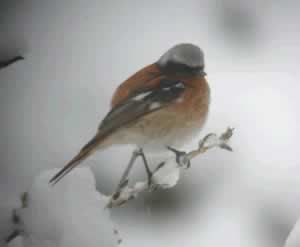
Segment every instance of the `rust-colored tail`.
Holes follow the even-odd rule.
[[[92,154],[96,150],[103,139],[103,138],[100,137],[102,136],[96,135],[90,142],[86,144],[76,156],[70,161],[56,174],[50,179],[49,184],[50,182],[53,186],[54,185],[58,182],[73,169],[78,165],[84,160]]]

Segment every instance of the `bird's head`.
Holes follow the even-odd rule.
[[[161,70],[171,73],[179,73],[190,74],[188,73],[204,76],[207,74],[204,71],[204,54],[202,50],[197,46],[192,44],[185,43],[183,44],[178,44],[171,48],[161,56],[157,63]]]

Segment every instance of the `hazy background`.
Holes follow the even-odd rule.
[[[0,58],[5,59],[20,52],[27,59],[0,71],[0,162],[0,236],[10,231],[9,219],[11,208],[18,204],[19,194],[28,188],[37,174],[46,169],[63,166],[95,132],[99,123],[109,109],[109,100],[116,86],[138,69],[158,59],[161,54],[176,43],[189,42],[197,44],[206,52],[207,76],[212,92],[212,101],[209,119],[203,133],[223,131],[228,125],[237,128],[232,142],[234,153],[217,150],[212,151],[193,161],[192,170],[188,171],[174,189],[148,195],[113,211],[113,219],[117,222],[124,241],[123,246],[209,246],[272,247],[283,246],[284,241],[300,214],[300,166],[299,145],[300,133],[299,82],[300,32],[299,1],[219,1],[215,0],[157,1],[102,1],[98,0],[48,1],[31,0],[23,1],[6,0],[0,2]],[[107,194],[113,191],[130,155],[131,147],[118,147],[94,156],[84,163],[91,166],[96,176],[99,190]],[[144,177],[142,166],[137,166],[133,175],[136,179]]]

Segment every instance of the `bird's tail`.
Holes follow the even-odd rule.
[[[50,179],[49,184],[50,182],[53,186],[54,185],[58,182],[73,169],[78,165],[84,160],[88,157],[95,151],[97,150],[99,145],[102,141],[102,138],[98,138],[101,136],[96,135],[90,142],[86,144],[76,156],[70,161],[56,174]]]

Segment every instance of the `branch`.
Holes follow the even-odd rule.
[[[4,240],[6,244],[8,244],[23,233],[22,226],[22,222],[17,212],[18,210],[22,209],[27,208],[28,204],[28,194],[29,193],[26,192],[22,193],[20,199],[21,205],[20,209],[13,209],[11,217],[11,220],[14,225],[14,229],[15,228]]]
[[[157,189],[167,189],[172,187],[176,185],[179,179],[181,171],[190,167],[191,160],[199,155],[204,153],[213,148],[217,147],[228,151],[232,151],[232,148],[228,144],[229,139],[232,137],[234,128],[228,128],[224,133],[219,136],[213,133],[206,135],[199,143],[198,148],[194,150],[187,153],[185,152],[176,150],[170,147],[167,148],[176,154],[172,157],[160,163],[155,169],[152,174],[151,185],[148,185],[148,181],[144,181],[138,182],[131,186],[128,185],[128,180],[125,181],[118,193],[111,195],[107,207],[110,208],[122,205],[128,201],[134,199],[142,192],[147,191],[151,192]]]
[[[0,69],[2,69],[11,65],[20,60],[24,60],[24,57],[22,56],[16,56],[12,58],[7,60],[0,61]]]
[[[16,230],[13,231],[10,235],[5,238],[5,241],[7,244],[14,240],[14,239],[20,235],[21,235],[21,231],[16,229]]]

